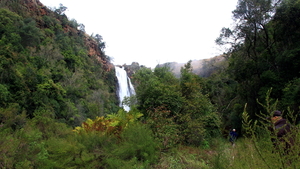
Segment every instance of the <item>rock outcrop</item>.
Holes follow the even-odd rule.
[[[25,6],[28,10],[29,11],[33,13],[37,16],[41,16],[49,14],[50,10],[45,6],[38,0],[25,0],[23,1],[24,3],[24,8]]]
[[[114,66],[107,57],[102,50],[98,47],[99,45],[97,41],[91,37],[87,35],[85,35],[85,44],[88,48],[88,56],[92,57],[96,57],[97,60],[103,65],[104,65],[104,68],[106,71],[110,71]]]

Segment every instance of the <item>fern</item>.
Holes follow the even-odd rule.
[[[93,120],[88,118],[85,122],[83,122],[81,126],[75,127],[74,131],[78,133],[85,132],[94,132],[92,131],[98,132],[102,134],[111,134],[118,135],[126,128],[130,125],[137,123],[139,118],[144,115],[140,113],[135,111],[126,112],[122,109],[121,109],[117,112],[119,113],[107,115],[107,117],[101,116],[102,117],[97,117]]]

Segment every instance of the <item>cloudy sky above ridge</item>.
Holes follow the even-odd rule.
[[[77,22],[85,25],[85,29],[88,34],[97,34],[101,35],[106,43],[105,53],[112,58],[115,65],[130,64],[138,61],[140,65],[144,65],[148,67],[154,67],[158,64],[168,62],[174,62],[185,63],[190,60],[211,58],[222,53],[214,41],[219,35],[222,27],[229,27],[232,22],[232,11],[236,8],[237,0],[83,0],[40,0],[45,6],[58,8],[60,3],[67,7],[66,15],[71,19],[75,19]]]

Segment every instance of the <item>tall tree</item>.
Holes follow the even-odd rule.
[[[288,105],[295,113],[299,111],[300,106],[299,95],[300,67],[300,31],[300,0],[285,0],[275,14],[274,19],[272,23],[276,32],[274,38],[276,42],[277,50],[277,55],[276,59],[278,63],[277,67],[280,75],[280,79],[286,84],[284,84],[282,104],[285,109]]]
[[[229,52],[231,54],[229,66],[229,71],[237,82],[239,82],[239,93],[244,102],[248,102],[249,112],[253,113],[259,111],[260,107],[256,102],[257,98],[262,99],[267,91],[271,87],[277,87],[276,84],[280,85],[279,82],[280,78],[279,77],[276,56],[276,47],[274,37],[275,32],[270,22],[274,17],[277,7],[281,4],[281,0],[239,0],[237,7],[233,12],[233,15],[236,25],[232,30],[228,28],[223,28],[220,37],[216,40],[217,44],[223,45],[226,44],[231,44]],[[274,95],[279,93],[279,88],[274,89]]]
[[[220,121],[219,116],[216,112],[214,107],[206,95],[203,94],[203,90],[204,82],[202,78],[192,72],[191,60],[181,68],[180,86],[181,88],[181,93],[184,100],[184,103],[180,112],[178,122],[181,128],[180,128],[184,138],[185,143],[189,144],[198,145],[204,143],[208,139],[213,136],[219,133]]]
[[[146,110],[152,110],[160,106],[164,106],[174,114],[180,110],[183,102],[179,88],[179,84],[178,80],[171,72],[168,67],[163,67],[161,68],[156,68],[153,73],[150,69],[144,68],[140,69],[134,76],[134,81],[137,86],[136,90],[138,103],[141,110],[147,116]]]

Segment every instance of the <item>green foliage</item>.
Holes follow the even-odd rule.
[[[167,66],[151,70],[146,68],[134,69],[137,73],[133,75],[137,94],[137,102],[132,98],[128,98],[127,104],[134,105],[129,113],[119,110],[115,93],[115,73],[109,66],[110,58],[104,54],[105,43],[101,35],[91,36],[84,34],[85,27],[75,20],[69,21],[64,13],[67,8],[61,4],[54,13],[46,9],[48,15],[38,15],[26,8],[25,0],[2,0],[0,4],[0,152],[0,168],[210,168],[292,168],[299,166],[300,138],[297,117],[299,113],[299,38],[299,1],[294,0],[280,1],[239,1],[237,8],[233,13],[238,22],[236,27],[232,30],[224,28],[217,42],[224,45],[233,44],[226,56],[227,60],[220,65],[220,69],[208,69],[202,73],[212,75],[205,80],[192,73],[191,61],[180,70],[180,78],[176,78]],[[273,145],[270,139],[277,139],[274,132],[269,132],[270,121],[267,117],[271,116],[273,111],[279,108],[283,110],[284,116],[293,124],[291,136],[296,140],[292,147],[287,152],[284,144]],[[213,142],[220,133],[220,127],[225,131],[230,127],[238,128],[246,138],[237,140],[237,147],[233,148],[220,139],[218,146]],[[94,42],[99,56],[88,56],[88,42]],[[83,125],[75,129],[78,133],[72,131],[71,126],[75,126]],[[285,136],[284,140],[289,141],[290,136]],[[184,147],[179,145],[196,146],[198,147]],[[265,98],[265,102],[258,102]],[[220,117],[224,123],[222,127]],[[272,93],[268,90],[272,87]]]
[[[181,70],[180,84],[181,88],[182,95],[185,101],[182,109],[178,115],[179,117],[179,122],[185,142],[189,144],[196,145],[200,145],[205,142],[206,139],[210,139],[212,137],[218,136],[220,133],[220,120],[219,116],[215,111],[215,109],[211,103],[207,96],[205,96],[203,91],[204,81],[198,76],[192,73],[191,61],[189,61]]]
[[[180,134],[179,125],[175,123],[175,120],[176,116],[171,114],[171,111],[166,108],[162,106],[163,107],[158,107],[151,111],[150,109],[148,112],[149,120],[148,118],[147,122],[152,130],[157,141],[163,149],[167,149],[172,147],[179,143],[182,140]]]
[[[10,96],[10,92],[9,91],[5,85],[0,84],[0,103],[1,105],[5,105],[5,103],[9,100]]]
[[[0,108],[0,112],[1,126],[0,130],[12,129],[14,130],[22,128],[26,123],[27,119],[26,118],[26,111],[20,111],[20,105],[16,104],[10,104],[6,107],[8,108]]]
[[[126,112],[122,109],[120,109],[117,114],[108,114],[106,118],[102,116],[103,117],[98,117],[97,116],[95,120],[88,119],[84,122],[82,123],[81,127],[76,127],[74,131],[78,133],[87,132],[99,132],[99,134],[104,135],[115,134],[113,135],[119,136],[122,132],[125,129],[129,126],[133,124],[137,123],[138,119],[143,115],[136,110],[132,110],[128,113]]]
[[[238,84],[231,76],[230,78],[228,67],[228,61],[227,59],[223,61],[224,66],[222,70],[205,79],[205,83],[203,88],[204,92],[208,97],[213,104],[214,105],[216,105],[217,111],[220,114],[222,122],[221,127],[222,130],[224,135],[228,135],[228,130],[234,128],[239,130],[241,128],[240,117],[240,113],[243,109],[240,103],[239,95],[237,95],[238,85]]]
[[[189,145],[194,145],[199,146],[205,142],[206,134],[207,131],[206,130],[204,121],[201,121],[201,118],[197,118],[193,119],[190,114],[188,114],[180,116],[180,122],[182,122],[182,124],[180,126],[181,134],[184,138],[184,142]]]
[[[147,110],[152,110],[160,106],[164,105],[167,109],[171,110],[171,113],[175,113],[180,110],[183,102],[179,88],[178,81],[174,76],[166,67],[162,68],[156,68],[153,73],[150,69],[144,68],[140,69],[134,76],[134,80],[137,85],[136,90],[139,109],[143,111],[142,113],[147,117]]]
[[[22,50],[22,46],[20,45],[21,37],[20,37],[18,28],[22,25],[22,18],[16,14],[6,9],[1,8],[0,13],[0,33],[1,39],[0,38],[1,47],[1,55],[8,54],[14,51],[18,51],[18,52]]]
[[[11,7],[0,9],[0,77],[0,102],[1,106],[0,115],[0,138],[1,147],[0,168],[71,168],[75,166],[82,168],[99,168],[99,153],[95,151],[100,143],[106,144],[102,140],[106,141],[110,139],[94,136],[79,139],[67,125],[79,125],[88,117],[94,117],[109,113],[116,112],[117,105],[114,93],[114,79],[111,72],[107,72],[97,58],[87,56],[87,47],[84,43],[85,37],[77,35],[76,29],[66,31],[65,26],[70,23],[64,17],[51,14],[45,15],[41,18],[34,16],[27,17],[24,11],[19,11],[13,6],[14,12],[10,11]],[[9,1],[7,5],[23,6]],[[97,144],[91,144],[87,139],[94,139]]]
[[[173,75],[168,67],[164,67],[156,68],[153,73],[150,69],[140,69],[134,76],[134,81],[137,85],[136,90],[137,95],[138,107],[141,111],[145,111],[145,119],[153,131],[155,136],[161,143],[163,149],[167,149],[172,147],[179,143],[199,146],[206,143],[210,138],[218,136],[220,133],[220,118],[214,107],[211,103],[207,96],[204,96],[202,86],[204,86],[204,82],[201,78],[194,74],[192,72],[191,62],[188,62],[181,70],[181,76],[179,80]]]
[[[211,168],[208,160],[211,152],[201,149],[194,147],[179,146],[171,149],[167,152],[162,153],[159,162],[154,166],[151,168],[166,168],[174,169],[195,168],[200,168],[207,169]]]
[[[122,142],[112,147],[112,150],[109,149],[107,150],[111,152],[108,157],[105,161],[107,162],[109,168],[124,168],[141,167],[144,165],[145,168],[149,164],[156,162],[157,158],[157,143],[154,139],[152,132],[146,125],[141,124],[137,123],[139,124],[134,124],[127,127],[121,135]]]
[[[111,72],[106,71],[96,57],[88,57],[87,47],[85,43],[87,37],[77,34],[77,27],[73,28],[71,24],[63,14],[66,8],[62,4],[57,11],[59,15],[54,14],[49,11],[49,15],[39,17],[32,13],[27,13],[32,16],[31,18],[16,9],[11,11],[7,9],[12,9],[10,5],[15,5],[20,8],[23,4],[19,0],[20,4],[14,3],[4,3],[8,6],[0,9],[0,72],[1,76],[0,81],[1,84],[0,89],[1,94],[0,105],[6,107],[10,104],[19,104],[19,111],[26,111],[29,118],[33,118],[35,110],[46,109],[52,112],[53,117],[71,125],[78,125],[88,117],[94,117],[117,111],[117,99],[114,94],[115,88],[114,77],[111,76]],[[99,98],[94,99],[97,93]],[[104,54],[100,57],[106,58]]]
[[[268,168],[270,167],[266,165],[263,160],[255,150],[255,149],[252,142],[246,139],[240,139],[237,144],[233,147],[227,143],[221,142],[224,146],[220,146],[218,150],[214,156],[211,160],[212,167],[210,168],[217,169],[223,169],[228,168],[228,166],[235,169],[242,168],[250,169],[251,168]],[[267,150],[270,147],[265,147],[265,152],[266,156],[267,154],[271,155],[271,151]],[[276,168],[276,164],[273,166],[271,168]],[[276,163],[276,161],[271,160],[273,161],[272,162]]]
[[[240,138],[234,147],[229,144],[227,140],[219,140],[217,148],[214,155],[209,159],[210,168],[219,169],[228,168],[229,165],[232,169],[246,168],[244,169],[259,168],[297,168],[299,164],[298,165],[299,156],[285,156],[280,157],[279,154],[273,151],[273,145],[268,143],[268,138],[260,139],[253,143],[253,140],[246,138]],[[282,164],[282,160],[287,160],[286,164]],[[292,157],[292,160],[288,160],[287,159]],[[255,148],[258,147],[259,151]]]
[[[105,166],[105,168],[127,168],[147,166],[157,160],[157,153],[158,147],[151,130],[147,126],[137,121],[142,114],[135,110],[132,110],[128,113],[121,109],[117,114],[112,114],[105,118],[103,117],[98,117],[94,120],[89,119],[81,125],[83,127],[77,127],[73,130],[77,132],[76,137],[80,143],[84,146],[80,155],[82,159],[87,157],[87,161],[92,163],[84,165],[94,167]],[[90,154],[90,157],[83,155],[85,154]]]
[[[14,134],[8,131],[1,131],[1,145],[8,145],[4,147],[1,146],[1,152],[2,156],[0,162],[1,168],[26,168],[37,167],[35,168],[45,167],[47,168],[53,166],[54,162],[49,159],[49,155],[48,148],[47,144],[44,139],[43,134],[40,130],[33,125],[29,125],[28,122],[23,128],[15,130]],[[62,130],[63,128],[58,129]]]
[[[258,114],[259,120],[252,121],[249,116],[245,109],[243,116],[243,128],[250,138],[253,143],[253,149],[254,147],[256,152],[263,160],[264,165],[270,168],[293,168],[299,165],[299,149],[300,149],[298,141],[299,133],[299,128],[295,126],[292,127],[290,132],[285,135],[278,138],[277,131],[281,129],[270,130],[270,128],[273,128],[273,123],[271,117],[273,117],[273,113],[276,108],[278,101],[273,102],[270,98],[271,89],[269,90],[266,97],[266,104],[258,103],[266,109],[267,115],[262,113]],[[295,124],[296,118],[289,112],[290,119],[294,121],[288,123]],[[289,144],[289,146],[286,145]]]
[[[290,107],[293,111],[294,109],[295,114],[299,111],[300,99],[300,78],[293,80],[286,84],[285,88],[283,90],[283,96],[282,103],[282,107]]]
[[[38,46],[40,43],[42,38],[42,34],[39,28],[36,27],[36,23],[33,19],[29,18],[27,18],[23,20],[24,23],[20,29],[19,32],[20,35],[22,40],[21,42],[22,46],[26,47],[28,46],[35,47],[33,46]]]
[[[247,110],[251,119],[257,119],[255,112],[265,111],[256,101],[256,99],[263,100],[266,93],[272,87],[271,97],[285,100],[279,105],[281,109],[286,109],[287,105],[291,107],[294,112],[299,112],[299,103],[284,98],[288,92],[284,88],[299,78],[299,59],[295,59],[299,57],[299,20],[298,18],[300,6],[298,1],[290,0],[283,1],[279,0],[266,1],[262,0],[256,1],[247,0],[245,1],[239,1],[237,7],[232,13],[235,19],[236,25],[233,29],[223,28],[220,37],[215,41],[220,45],[224,45],[229,48],[226,54],[229,61],[228,73],[237,83],[236,93],[239,100],[237,103],[241,105],[248,103]],[[242,112],[241,108],[238,112]]]

